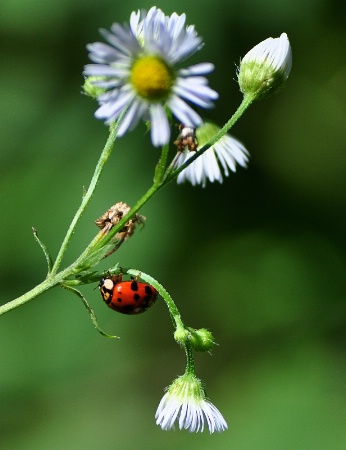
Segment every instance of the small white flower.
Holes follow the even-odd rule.
[[[279,38],[269,38],[258,44],[246,54],[242,60],[239,68],[238,79],[241,91],[245,94],[252,94],[258,99],[273,93],[283,86],[287,79],[290,73],[292,65],[292,53],[290,44],[286,33],[282,33]]]
[[[192,185],[200,184],[205,188],[207,179],[212,182],[216,180],[222,183],[223,179],[222,172],[220,166],[222,166],[225,176],[229,176],[229,168],[232,172],[236,172],[236,163],[245,168],[248,161],[248,153],[245,147],[239,141],[227,134],[226,134],[213,145],[178,175],[177,182],[181,183],[185,181],[190,181]],[[198,143],[198,148],[201,148],[221,129],[213,124],[206,122],[195,130]],[[194,155],[194,152],[186,150],[179,153],[176,164],[178,168],[187,160]]]
[[[174,429],[174,424],[176,420],[178,421],[179,429],[187,429],[191,432],[203,431],[204,427],[204,423],[206,420],[210,433],[216,431],[221,432],[227,429],[227,424],[219,410],[207,399],[201,382],[194,374],[185,373],[184,375],[177,378],[168,389],[161,401],[159,405],[155,416],[157,425],[160,425],[163,430],[167,430]]]
[[[202,48],[202,40],[195,31],[194,26],[185,26],[186,16],[174,13],[169,17],[156,7],[152,7],[148,12],[132,12],[129,25],[112,24],[111,31],[101,30],[102,34],[110,45],[98,42],[88,45],[89,57],[95,64],[85,65],[84,75],[106,77],[103,81],[94,82],[98,86],[104,88],[105,92],[97,97],[100,106],[94,115],[108,123],[118,119],[123,110],[128,109],[118,131],[118,136],[124,135],[128,130],[132,130],[141,119],[150,120],[152,143],[156,146],[167,144],[170,137],[170,129],[167,114],[167,109],[171,110],[178,120],[197,127],[203,120],[185,101],[191,102],[203,108],[213,107],[213,100],[218,99],[218,94],[207,85],[207,79],[203,75],[212,71],[215,67],[209,63],[203,63],[185,68],[177,68],[178,64]]]

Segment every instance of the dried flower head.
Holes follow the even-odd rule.
[[[186,148],[191,151],[196,151],[198,146],[198,140],[197,142],[196,132],[195,128],[194,128],[180,124],[179,127],[180,132],[177,138],[173,143],[177,146],[177,150],[181,152],[185,150],[185,148]]]
[[[130,211],[131,207],[123,202],[118,202],[110,208],[99,218],[94,223],[101,229],[104,234],[107,234],[114,226],[118,224],[123,217]],[[135,224],[138,223],[144,226],[145,217],[139,214],[135,214],[124,226],[115,236],[115,238],[122,241],[129,238],[133,234],[135,230]]]

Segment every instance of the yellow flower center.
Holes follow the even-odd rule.
[[[130,80],[137,93],[144,98],[148,100],[154,100],[166,99],[172,87],[174,80],[173,73],[169,66],[161,59],[155,56],[143,56],[134,62],[131,72]]]

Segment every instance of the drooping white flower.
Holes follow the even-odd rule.
[[[235,173],[237,163],[245,168],[248,161],[248,153],[245,147],[237,140],[228,134],[225,134],[214,144],[179,174],[176,182],[181,183],[188,180],[193,185],[200,184],[205,188],[207,180],[213,182],[216,180],[222,183],[223,179],[221,166],[225,176],[229,176],[229,169]],[[201,148],[221,129],[213,124],[206,122],[196,129],[196,136],[198,143],[198,148]],[[186,161],[196,153],[186,148],[183,152],[179,152],[176,163],[178,168]]]
[[[99,107],[95,114],[96,118],[103,119],[108,123],[117,119],[126,108],[127,112],[118,130],[118,136],[122,136],[128,131],[134,129],[141,119],[150,121],[152,143],[157,147],[169,143],[170,131],[167,110],[170,110],[179,121],[197,127],[203,120],[189,105],[187,101],[204,108],[213,107],[213,100],[218,99],[218,94],[207,85],[207,80],[203,75],[212,71],[215,67],[209,63],[202,63],[185,68],[178,68],[177,65],[203,47],[202,40],[195,31],[194,26],[185,26],[186,16],[174,13],[167,17],[160,9],[153,7],[147,12],[132,12],[129,25],[113,24],[110,31],[100,30],[102,34],[109,44],[97,42],[87,46],[90,58],[95,64],[85,65],[84,75],[105,78],[94,83],[98,86],[104,88],[105,92],[98,96]]]
[[[160,425],[163,430],[167,430],[174,429],[174,425],[177,420],[180,431],[185,428],[191,432],[204,431],[204,424],[206,420],[210,433],[224,431],[228,428],[225,420],[220,412],[207,398],[201,382],[196,376],[190,373],[185,373],[184,375],[177,378],[167,390],[159,405],[155,416],[157,425]]]
[[[256,99],[263,98],[268,95],[273,93],[283,86],[287,79],[290,73],[292,65],[292,53],[290,43],[286,33],[282,33],[279,38],[269,38],[263,41],[250,50],[241,61],[238,74],[238,83],[243,94],[252,94]]]

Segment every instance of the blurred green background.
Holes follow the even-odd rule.
[[[0,448],[8,450],[175,449],[298,450],[340,450],[346,448],[345,359],[345,213],[346,173],[345,140],[346,106],[345,5],[335,0],[292,1],[257,0],[206,2],[191,0],[156,3],[167,14],[185,12],[207,44],[193,61],[211,61],[217,66],[209,81],[221,97],[207,117],[223,125],[241,101],[235,73],[240,57],[265,38],[287,32],[293,49],[293,69],[285,89],[278,95],[253,105],[232,131],[252,153],[249,168],[238,172],[220,184],[209,184],[206,189],[171,184],[141,211],[148,219],[145,227],[99,268],[105,269],[117,262],[150,273],[164,285],[176,301],[187,325],[212,329],[218,344],[212,355],[196,355],[197,374],[206,382],[209,396],[227,420],[230,430],[219,435],[164,432],[154,424],[154,414],[165,387],[184,370],[185,356],[172,339],[172,326],[164,303],[160,301],[146,314],[135,317],[118,315],[104,306],[94,285],[83,289],[104,330],[122,336],[120,341],[106,340],[96,333],[81,301],[56,288],[0,319]],[[108,134],[106,126],[92,117],[97,104],[81,94],[83,64],[88,62],[85,44],[99,40],[98,28],[127,21],[132,10],[153,6],[149,2],[109,0],[5,0],[0,11],[1,83],[0,131],[1,300],[4,304],[38,284],[46,274],[45,261],[31,234],[32,225],[55,256]],[[157,157],[142,126],[119,141],[89,208],[77,230],[64,263],[72,262],[98,230],[92,222],[119,199],[132,205],[149,186]]]

